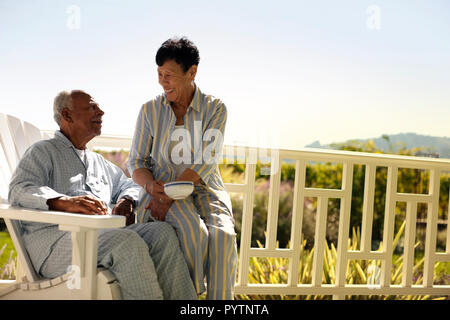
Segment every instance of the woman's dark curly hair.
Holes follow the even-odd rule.
[[[165,41],[158,50],[156,56],[156,62],[158,66],[162,66],[167,60],[173,60],[179,64],[185,73],[193,65],[198,65],[200,60],[199,52],[197,48],[192,41],[188,40],[185,36],[181,38],[172,38]]]

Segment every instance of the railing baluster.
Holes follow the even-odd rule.
[[[375,190],[376,166],[371,164],[366,164],[365,177],[364,194],[363,203],[363,210],[362,225],[361,244],[360,251],[368,254],[371,250],[373,219],[374,198]]]
[[[341,287],[345,285],[346,278],[348,245],[350,222],[351,203],[353,179],[353,164],[346,162],[343,164],[342,185],[342,189],[345,193],[343,198],[341,198],[339,221],[338,242],[336,269],[336,286]],[[341,298],[340,296],[336,296],[333,298]]]
[[[450,189],[449,191],[449,200],[447,212],[447,231],[446,252],[448,254],[450,254]]]
[[[312,271],[312,286],[320,286],[322,283],[323,269],[324,247],[325,240],[326,236],[327,214],[328,202],[328,198],[322,197],[318,197],[317,204],[316,223],[315,228],[314,249],[314,253]]]
[[[298,286],[298,272],[300,256],[301,239],[304,207],[304,194],[306,174],[306,160],[297,160],[295,170],[294,200],[293,201],[293,212],[291,232],[290,246],[293,250],[293,255],[289,262],[288,275],[288,286]]]
[[[402,276],[402,286],[404,287],[408,286],[409,288],[412,284],[412,272],[414,261],[414,250],[416,230],[417,210],[417,202],[411,201],[407,202],[406,219],[406,224],[405,231],[403,267]]]
[[[386,258],[382,260],[381,269],[381,287],[389,287],[391,283],[392,258],[393,244],[394,227],[395,219],[395,209],[396,205],[395,196],[397,192],[398,168],[390,166],[392,167],[388,167],[387,184],[386,190],[385,211],[384,225],[383,236],[383,250]]]
[[[269,197],[267,215],[267,226],[266,241],[265,248],[272,250],[276,248],[277,230],[278,221],[279,203],[280,188],[281,172],[281,160],[278,153],[274,156],[272,156],[270,182]]]

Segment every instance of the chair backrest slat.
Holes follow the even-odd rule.
[[[9,115],[6,116],[13,141],[16,148],[16,151],[19,158],[20,159],[23,155],[29,146],[28,140],[25,136],[25,132],[21,120],[13,116]]]
[[[1,140],[0,143],[0,199],[2,199],[6,201],[8,196],[8,189],[10,178],[11,180],[12,173],[9,167],[7,158],[6,157]]]
[[[40,140],[43,139],[43,135],[39,129],[35,126],[28,122],[24,121],[23,124],[23,126],[26,138],[27,138],[27,145],[28,147]]]
[[[9,182],[13,172],[23,154],[31,144],[40,140],[43,136],[38,128],[28,123],[22,124],[21,120],[12,116],[0,113],[0,196],[3,202],[7,201]],[[28,281],[37,281],[41,279],[34,269],[29,256],[22,239],[21,225],[19,220],[4,219],[18,256],[19,261],[24,271]]]
[[[20,158],[16,150],[13,138],[10,131],[7,116],[4,114],[0,113],[0,138],[3,148],[8,164],[9,169],[12,173],[16,167]]]

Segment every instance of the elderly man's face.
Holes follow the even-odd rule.
[[[73,110],[70,111],[73,122],[72,123],[73,129],[80,135],[92,137],[92,138],[101,134],[102,122],[102,117],[104,113],[99,107],[98,103],[95,102],[90,95],[86,93],[80,92],[72,95],[73,105]]]
[[[184,72],[181,66],[176,61],[172,60],[167,60],[162,66],[157,67],[158,73],[158,79],[160,84],[163,88],[167,98],[171,102],[180,102],[183,97],[189,89],[191,83],[195,77],[196,65],[192,66],[187,72]]]

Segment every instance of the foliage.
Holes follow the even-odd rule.
[[[5,280],[11,280],[15,279],[16,275],[17,256],[16,258],[14,249],[9,251],[9,256],[5,264],[4,262],[0,263],[0,279]],[[4,257],[5,250],[7,246],[7,242],[0,249],[0,261],[5,261]]]

